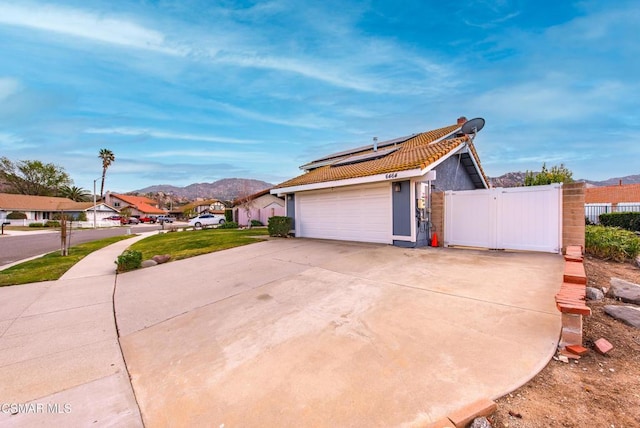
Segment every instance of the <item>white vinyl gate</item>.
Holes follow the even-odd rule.
[[[562,184],[551,184],[553,185],[510,188],[500,188],[466,191],[445,191],[445,219],[444,246],[468,246],[495,249],[513,249],[557,253],[561,251],[562,228]]]

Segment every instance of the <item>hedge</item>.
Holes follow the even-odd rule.
[[[276,236],[287,237],[292,227],[292,218],[284,216],[274,216],[268,219],[268,231],[270,236]]]
[[[602,259],[619,261],[621,262],[634,259],[640,252],[640,238],[633,232],[619,228],[590,225],[585,227],[585,252]]]
[[[640,212],[615,212],[613,213],[604,213],[599,216],[600,222],[603,226],[614,227],[620,227],[620,228],[632,231],[640,231]]]

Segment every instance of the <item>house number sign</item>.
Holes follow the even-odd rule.
[[[398,174],[397,171],[396,173],[389,173],[385,175],[385,179],[392,179],[397,178]]]

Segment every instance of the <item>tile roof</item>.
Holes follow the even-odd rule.
[[[146,214],[166,214],[166,211],[152,206],[157,202],[146,197],[118,194],[112,193],[111,196],[121,200],[128,204],[132,206],[139,211]]]
[[[39,196],[15,194],[0,193],[0,209],[7,211],[17,210],[22,211],[45,211],[49,212],[60,211],[81,211],[93,206],[92,202],[76,202],[67,198],[57,197]]]
[[[459,130],[461,125],[457,124],[414,135],[398,144],[399,149],[381,158],[347,164],[335,165],[322,165],[299,176],[279,184],[274,188],[281,188],[355,178],[414,169],[423,169],[449,154],[456,148],[465,143],[468,145],[483,178],[487,184],[488,180],[480,164],[479,158],[470,138],[465,135],[456,135],[452,138],[445,139]],[[367,153],[374,153],[373,148],[370,146],[362,151],[337,154],[334,164],[350,157],[363,155]],[[323,162],[331,157],[320,158]],[[313,165],[314,161],[306,165]]]
[[[596,187],[589,187],[585,189],[585,203],[622,203],[626,202],[633,203],[640,203],[640,183],[636,184],[632,184],[608,186]]]

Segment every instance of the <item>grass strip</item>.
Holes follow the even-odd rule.
[[[111,244],[122,240],[131,238],[134,235],[122,235],[80,244],[69,248],[69,256],[61,256],[59,251],[49,253],[39,258],[24,262],[0,271],[0,286],[17,285],[36,282],[57,280],[68,270],[74,265],[89,254]]]
[[[241,229],[212,229],[192,230],[180,232],[169,232],[148,237],[133,244],[130,249],[142,252],[143,260],[151,259],[154,255],[170,254],[173,261],[253,243],[261,239],[254,236],[267,236],[269,231],[265,228]]]

